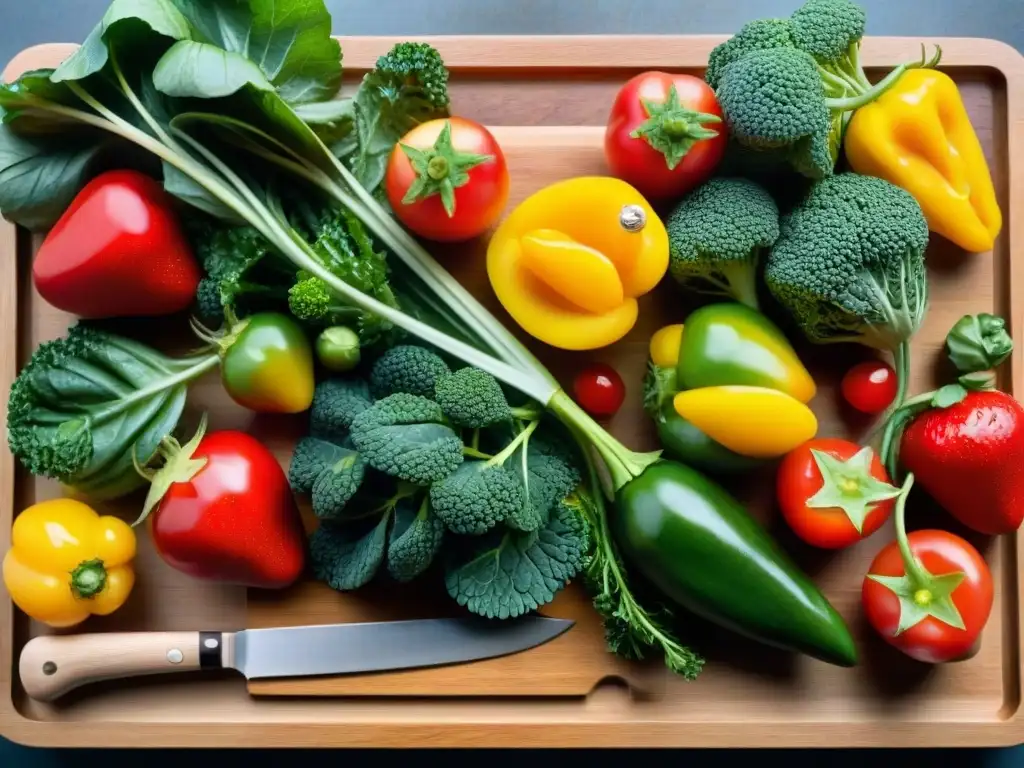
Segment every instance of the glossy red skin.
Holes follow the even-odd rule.
[[[614,415],[624,402],[626,392],[624,383],[619,373],[613,368],[605,364],[596,364],[579,373],[574,380],[574,395],[577,402],[582,408],[593,416],[606,417]]]
[[[959,403],[945,409],[932,409],[916,417],[903,433],[899,458],[904,467],[915,475],[916,480],[935,500],[964,525],[981,533],[995,535],[1013,532],[1019,528],[1024,517],[1024,409],[1011,395],[996,391],[972,391]]]
[[[495,138],[485,127],[473,121],[454,117],[426,122],[412,129],[399,143],[426,150],[433,145],[445,122],[450,122],[453,147],[458,151],[490,155],[495,159],[469,169],[467,182],[455,190],[455,210],[450,218],[439,195],[435,194],[410,204],[401,202],[417,175],[405,153],[397,144],[390,156],[384,183],[388,200],[397,218],[412,232],[426,239],[442,242],[461,242],[478,236],[490,228],[499,218],[507,203],[510,181],[506,160]]]
[[[922,530],[908,534],[909,547],[930,574],[937,575],[960,571],[965,574],[964,580],[953,593],[953,601],[959,611],[965,626],[964,631],[929,616],[899,635],[895,635],[900,613],[899,600],[892,591],[871,579],[865,578],[862,587],[862,601],[868,621],[885,640],[909,656],[925,663],[941,663],[962,658],[971,651],[990,615],[993,601],[993,584],[988,566],[975,548],[963,539],[948,532],[936,530]],[[892,542],[876,555],[868,574],[895,576],[904,575],[905,569],[896,542]]]
[[[856,410],[869,414],[879,414],[891,405],[897,395],[898,385],[894,369],[883,361],[866,361],[854,365],[844,376],[841,383],[841,389],[844,399]]]
[[[662,104],[667,98],[671,85],[675,84],[680,103],[696,111],[722,117],[722,111],[713,90],[703,79],[688,75],[652,71],[633,76],[619,91],[614,101],[605,134],[605,149],[606,161],[612,174],[632,185],[643,195],[651,199],[663,199],[681,196],[709,178],[724,155],[727,143],[727,129],[724,122],[705,125],[719,133],[716,137],[696,142],[674,169],[669,169],[664,155],[642,138],[634,138],[629,134],[648,119],[643,100]]]
[[[819,491],[823,484],[823,479],[811,453],[812,448],[847,461],[862,448],[854,442],[836,438],[819,438],[808,441],[785,456],[779,467],[776,486],[777,499],[784,519],[797,536],[808,544],[825,549],[837,549],[847,547],[869,536],[879,529],[891,515],[895,505],[894,499],[876,503],[866,517],[860,535],[843,510],[836,508],[810,508],[806,501]],[[876,453],[871,464],[871,476],[886,482],[892,482]]]
[[[202,273],[181,230],[170,199],[156,180],[132,170],[115,170],[98,175],[85,186],[50,231],[36,255],[33,265],[34,284],[42,297],[53,306],[84,318],[167,315],[181,311],[190,306]]]
[[[253,437],[239,431],[221,431],[205,435],[194,454],[194,458],[207,457],[207,463],[190,481],[174,483],[151,515],[153,540],[160,555],[171,566],[195,577],[261,588],[282,588],[294,582],[302,573],[305,563],[305,536],[298,510],[284,472],[271,452]]]

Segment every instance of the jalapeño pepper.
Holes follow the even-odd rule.
[[[854,666],[858,658],[847,624],[817,588],[773,542],[769,535],[725,489],[689,467],[671,461],[658,461],[618,489],[613,525],[617,543],[626,559],[668,597],[698,615],[754,639],[783,649],[799,651],[835,665]]]

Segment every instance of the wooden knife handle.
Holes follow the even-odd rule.
[[[81,685],[102,680],[144,675],[219,668],[223,666],[222,647],[225,639],[221,632],[193,632],[176,632],[99,633],[93,634],[40,636],[29,641],[20,654],[19,671],[23,687],[31,698],[41,701],[51,701]]]

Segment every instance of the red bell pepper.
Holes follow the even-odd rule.
[[[115,170],[98,175],[83,188],[46,237],[35,258],[33,269],[34,285],[45,300],[57,308],[85,318],[167,315],[186,309],[192,301],[201,276],[199,266],[181,230],[170,198],[155,179],[131,170]]]

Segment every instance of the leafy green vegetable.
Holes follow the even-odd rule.
[[[559,504],[543,527],[533,532],[522,532],[506,529],[487,534],[478,542],[473,540],[466,543],[471,554],[465,559],[454,556],[446,566],[446,586],[451,597],[472,612],[488,618],[505,619],[522,615],[538,608],[551,601],[559,590],[582,569],[588,548],[587,521],[568,505]]]
[[[133,457],[143,464],[152,459],[161,443],[174,430],[184,407],[188,383],[219,365],[217,352],[181,359],[172,359],[138,342],[79,324],[73,327],[65,337],[40,344],[13,384],[8,401],[7,431],[10,450],[32,474],[49,476],[98,500],[119,497],[143,485],[145,481],[135,468]]]
[[[428,496],[424,495],[418,510],[408,504],[401,504],[396,507],[394,520],[389,536],[387,555],[387,568],[390,575],[398,582],[406,582],[415,579],[427,570],[441,549],[444,541],[445,527],[441,520],[434,514]]]
[[[317,384],[311,408],[310,431],[312,435],[340,438],[346,436],[356,416],[371,406],[372,402],[367,384],[364,380],[354,377],[339,377],[323,380]]]
[[[367,584],[372,580],[384,560],[387,543],[387,533],[391,518],[390,513],[368,524],[343,526],[324,523],[310,536],[309,555],[315,578],[340,591],[354,590]]]
[[[416,395],[397,393],[376,402],[354,418],[351,427],[351,437],[354,445],[369,465],[377,470],[412,483],[429,484],[443,479],[456,470],[463,460],[462,441],[446,423],[440,408],[435,402]]]
[[[314,437],[306,437],[297,443],[289,469],[289,481],[295,493],[311,494],[313,512],[319,519],[328,519],[341,516],[345,510],[346,505],[358,491],[365,473],[366,465],[361,456],[349,446]]]
[[[524,507],[525,495],[523,487],[501,464],[495,464],[490,461],[469,461],[462,464],[455,472],[432,485],[430,491],[431,504],[438,516],[449,529],[458,534],[479,535],[518,513]]]
[[[455,425],[467,428],[482,428],[508,421],[512,418],[512,411],[498,382],[492,375],[478,369],[466,367],[449,374],[442,374],[435,379],[435,398],[447,418]]]
[[[390,394],[405,393],[430,398],[434,397],[436,384],[439,379],[450,372],[448,365],[435,353],[421,346],[409,345],[399,345],[387,350],[375,363],[370,374],[370,384],[371,390],[376,398],[382,398]]]

